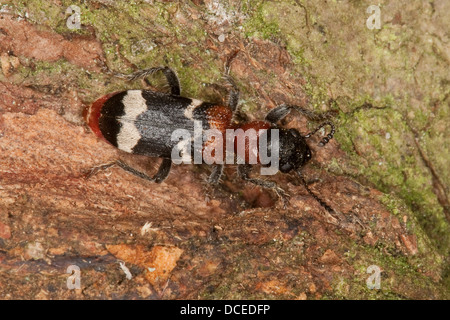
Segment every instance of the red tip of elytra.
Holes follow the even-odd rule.
[[[104,96],[98,99],[90,106],[86,107],[83,111],[83,117],[86,122],[93,132],[99,137],[104,139],[104,138],[99,127],[99,120],[102,108],[105,102],[113,96],[119,92],[115,92]]]

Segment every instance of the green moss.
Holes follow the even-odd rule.
[[[388,210],[397,216],[409,210],[423,231],[416,230],[424,239],[429,237],[440,252],[447,253],[450,248],[450,226],[433,190],[430,171],[423,162],[414,141],[416,137],[409,126],[417,128],[431,127],[421,138],[420,144],[433,158],[447,184],[450,180],[447,170],[449,163],[445,145],[432,149],[430,144],[438,145],[442,138],[430,137],[429,132],[434,132],[434,128],[430,126],[430,120],[437,116],[432,105],[436,103],[436,99],[447,99],[449,89],[435,83],[425,72],[419,73],[416,67],[420,57],[415,54],[411,55],[411,43],[428,46],[411,28],[402,28],[398,25],[384,23],[381,31],[371,31],[354,23],[355,15],[365,21],[360,13],[366,11],[362,3],[349,5],[334,2],[318,5],[307,3],[305,9],[291,1],[277,2],[256,3],[256,13],[251,15],[247,25],[248,30],[262,29],[264,25],[278,28],[268,28],[266,34],[284,41],[295,65],[295,72],[301,73],[306,81],[304,89],[310,100],[312,108],[317,110],[329,99],[331,91],[338,98],[336,107],[340,109],[336,139],[351,160],[343,167],[336,161],[329,166],[332,171],[350,175],[365,183],[369,183],[386,194],[382,200]],[[419,103],[411,103],[415,93],[413,89],[419,74],[425,78],[419,87],[424,96]],[[427,49],[423,59],[430,67],[434,62],[427,56],[434,54]],[[438,108],[439,119],[448,119],[449,113],[443,111],[447,108]],[[445,79],[439,66],[435,71],[441,79]],[[261,33],[249,32],[253,36],[264,37]],[[382,91],[388,81],[391,89]],[[375,107],[359,109],[364,104]],[[336,79],[342,79],[336,87]],[[439,130],[445,130],[442,124]]]
[[[275,37],[279,35],[280,31],[279,27],[277,23],[273,21],[267,21],[266,17],[270,12],[270,8],[267,7],[264,1],[251,1],[248,6],[243,7],[244,11],[249,17],[243,26],[244,33],[246,37],[256,37],[264,39],[270,39]]]
[[[355,276],[353,282],[338,276],[333,281],[333,298],[348,299],[356,298],[361,299],[404,299],[405,292],[409,292],[409,294],[417,294],[416,298],[421,299],[431,298],[422,294],[434,291],[436,284],[416,268],[414,265],[420,265],[420,259],[407,257],[397,253],[396,249],[380,242],[376,247],[367,246],[356,243],[350,244],[349,242],[348,246],[354,254],[347,256],[347,262],[351,264],[355,270]],[[382,271],[381,276],[380,289],[369,289],[366,282],[371,274],[366,273],[367,268],[372,265],[378,266]],[[440,287],[440,294],[445,295],[445,291],[444,287]]]
[[[383,204],[385,205],[387,209],[395,215],[398,216],[400,212],[399,208],[401,207],[401,204],[399,200],[391,195],[387,194],[384,194],[380,199]]]
[[[384,110],[370,109],[361,109],[349,117],[345,115],[341,117],[341,126],[336,138],[351,158],[351,163],[357,168],[360,176],[374,184],[378,189],[388,194],[393,192],[403,199],[416,215],[420,223],[438,247],[445,251],[449,244],[449,227],[442,210],[432,189],[430,173],[423,163],[413,141],[414,136],[400,113],[395,110],[389,108]],[[395,214],[403,211],[393,202],[387,203],[389,210]],[[386,97],[383,103],[388,106],[393,104],[392,97]],[[361,161],[362,156],[366,161]]]
[[[51,2],[38,0],[34,1],[19,0],[15,1],[13,5],[16,13],[23,17],[27,17],[27,20],[52,28],[56,28],[58,24],[64,17],[65,13],[61,11],[61,7],[53,5]]]

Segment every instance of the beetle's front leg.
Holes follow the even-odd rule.
[[[289,114],[291,110],[291,108],[286,105],[282,105],[275,108],[268,112],[265,118],[266,121],[268,121],[274,125],[275,125]]]
[[[325,120],[329,118],[331,112],[321,113],[316,113],[304,108],[299,106],[283,104],[273,109],[267,114],[265,119],[271,123],[275,124],[286,117],[291,111],[291,110],[295,110],[300,113],[304,115],[308,120],[316,121]]]
[[[205,196],[205,201],[208,202],[214,197],[214,189],[213,187],[219,184],[220,180],[223,175],[223,171],[224,165],[222,164],[213,164],[215,165],[211,165],[212,169],[210,174],[208,178],[204,181],[202,182],[207,182],[202,184],[203,185],[203,189]]]
[[[314,120],[321,117],[320,116],[304,108],[297,106],[283,104],[279,106],[278,106],[267,113],[265,120],[270,122],[275,125],[280,121],[286,117],[291,111],[293,109],[305,115],[308,119],[313,120]]]
[[[214,185],[218,184],[223,174],[223,170],[224,166],[223,164],[217,164],[215,165],[214,165],[211,173],[207,181],[208,183]]]
[[[238,173],[239,177],[246,181],[250,182],[258,186],[260,186],[267,189],[273,190],[282,201],[283,202],[283,206],[286,210],[287,205],[289,202],[289,194],[287,193],[274,182],[272,181],[268,181],[260,179],[252,178],[249,175],[249,174],[251,170],[251,165],[247,164],[241,164],[243,165],[238,165]]]
[[[275,125],[280,121],[286,117],[291,111],[293,109],[305,115],[308,119],[315,120],[326,119],[326,115],[321,115],[310,111],[298,106],[290,105],[283,104],[273,109],[266,114],[265,120]],[[332,139],[335,133],[335,128],[334,124],[330,121],[325,121],[315,129],[311,132],[305,135],[306,140],[307,139],[314,135],[317,131],[326,126],[330,126],[331,130],[325,137],[320,140],[319,146],[323,147],[326,144]]]

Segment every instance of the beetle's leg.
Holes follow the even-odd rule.
[[[237,167],[239,177],[246,181],[250,182],[261,187],[272,190],[276,193],[278,197],[280,197],[283,202],[284,209],[285,208],[286,208],[289,201],[289,194],[285,192],[282,188],[278,187],[276,183],[272,181],[268,181],[260,179],[250,178],[249,174],[251,170],[251,165],[247,164],[242,164]]]
[[[153,178],[154,179],[156,183],[160,183],[164,181],[167,177],[170,171],[172,163],[172,160],[170,159],[163,159],[163,160],[158,170],[158,171]]]
[[[348,214],[344,216],[342,213],[333,209],[323,200],[312,191],[309,187],[303,176],[302,172],[298,169],[297,173],[303,185],[310,195],[325,209],[326,209],[327,213],[328,222],[338,226],[342,227],[347,230],[355,231],[355,222],[363,229],[367,229],[366,228],[359,218],[355,214],[350,215]]]
[[[171,93],[175,95],[180,95],[181,92],[179,79],[176,74],[171,68],[167,67],[156,67],[148,69],[140,70],[128,75],[120,74],[119,78],[120,77],[132,81],[136,80],[140,78],[144,78],[158,71],[162,71],[165,76],[171,90]]]
[[[111,70],[104,61],[99,61],[100,67],[102,68],[102,72],[108,74],[112,76],[131,81],[137,80],[137,79],[146,77],[153,74],[154,73],[162,70],[167,67],[156,67],[148,69],[140,70],[130,74],[126,74],[117,72]]]
[[[299,106],[283,104],[273,109],[267,114],[265,119],[270,122],[274,124],[283,119],[289,114],[291,110],[295,110],[302,114],[310,120],[315,121],[327,119],[329,113],[319,114],[311,111]]]
[[[174,95],[180,95],[181,93],[180,82],[177,75],[176,74],[171,68],[167,67],[165,67],[163,71],[164,74],[166,78],[171,89],[171,93]]]
[[[127,171],[143,179],[154,182],[155,180],[156,179],[152,178],[145,174],[131,167],[125,163],[120,160],[116,160],[109,163],[94,167],[86,174],[86,177],[89,178],[94,175],[101,171],[102,171],[114,166],[118,166]]]
[[[170,68],[165,66],[155,67],[147,69],[139,70],[135,72],[130,74],[126,74],[115,72],[109,69],[105,62],[100,61],[100,66],[103,72],[119,78],[124,79],[129,81],[133,81],[141,78],[145,78],[155,73],[155,72],[162,71],[166,78],[171,90],[171,93],[175,95],[180,95],[181,92],[179,79],[174,71]]]
[[[227,104],[229,108],[233,111],[233,113],[236,111],[239,100],[240,92],[234,80],[230,75],[231,63],[234,59],[239,51],[240,50],[236,50],[228,57],[226,62],[225,65],[225,70],[224,77],[230,87],[230,89],[227,100]]]
[[[295,110],[303,115],[310,120],[315,121],[325,120],[329,118],[332,113],[333,112],[317,113],[302,107],[295,105],[289,105],[283,104],[282,106],[288,107],[289,108]]]
[[[319,197],[310,189],[305,180],[301,171],[299,170],[298,169],[297,173],[301,181],[305,188],[312,197],[324,208],[331,214],[335,214],[335,211],[324,201]]]
[[[224,165],[220,164],[215,164],[217,165],[214,165],[211,173],[207,180],[208,182],[209,183],[214,185],[218,183],[223,174],[223,171]]]
[[[276,124],[278,122],[283,119],[290,113],[291,109],[289,106],[285,105],[281,105],[273,109],[266,115],[265,120],[271,122],[272,124]]]
[[[125,163],[120,160],[118,160],[105,164],[95,167],[88,172],[86,176],[88,178],[93,175],[97,174],[100,171],[102,171],[116,165],[128,172],[136,176],[149,181],[153,182],[160,183],[166,179],[170,171],[171,166],[172,162],[170,159],[164,159],[154,177],[151,177],[144,173],[137,170]]]
[[[330,215],[332,219],[339,223],[345,220],[345,218],[342,213],[338,212],[337,212],[333,209],[323,200],[318,196],[310,189],[303,176],[302,172],[298,169],[297,173],[303,185],[308,192],[322,207],[326,209],[326,210]]]
[[[323,138],[322,139],[319,144],[319,146],[323,147],[326,144],[333,138],[335,131],[335,127],[333,123],[329,121],[323,123],[322,124],[311,132],[306,135],[305,134],[305,138],[309,138],[318,131],[322,128],[328,125],[329,126],[331,127],[331,132],[327,134],[327,136]]]
[[[119,160],[116,161],[117,166],[118,166],[124,170],[140,178],[153,182],[155,182],[155,179],[151,177],[150,177],[144,173],[137,170],[133,168],[127,164]]]
[[[99,172],[107,169],[113,166],[117,165],[116,161],[112,161],[112,162],[96,166],[92,168],[87,172],[84,175],[85,178],[88,179],[92,176],[96,175]]]
[[[167,177],[170,171],[172,162],[170,159],[163,159],[163,160],[156,174],[152,177],[150,177],[144,173],[141,172],[133,168],[127,164],[119,160],[116,161],[116,164],[123,169],[128,172],[134,175],[149,181],[160,183],[164,181]]]
[[[239,100],[240,92],[234,80],[230,75],[226,74],[223,76],[230,86],[230,90],[228,94],[227,103],[228,107],[233,111],[233,113],[236,111]]]

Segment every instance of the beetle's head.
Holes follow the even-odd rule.
[[[283,173],[287,173],[293,170],[296,170],[305,165],[311,158],[311,151],[309,147],[306,142],[305,138],[295,129],[279,129],[279,170]]]
[[[325,126],[331,126],[331,131],[324,137],[323,137],[318,145],[322,147],[328,143],[332,139],[335,132],[335,128],[333,123],[327,120],[311,132],[304,136],[297,130],[293,128],[289,129],[281,128],[274,124],[272,124],[271,130],[267,130],[271,143],[268,144],[268,153],[269,157],[273,152],[275,147],[278,146],[278,169],[283,173],[288,173],[300,169],[311,160],[311,150],[306,141],[309,138]],[[274,145],[273,137],[271,133],[273,129],[278,130],[278,143]]]

